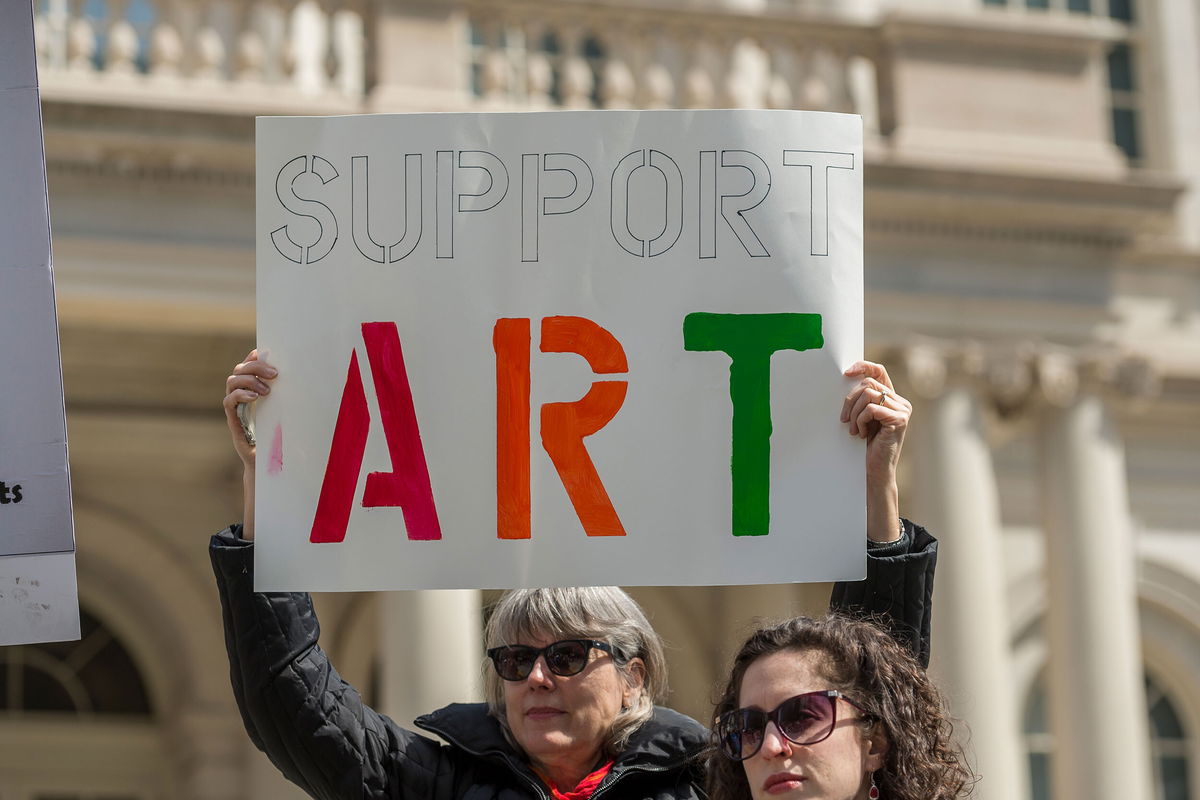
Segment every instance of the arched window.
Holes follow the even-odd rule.
[[[152,710],[143,680],[128,652],[103,624],[86,611],[80,610],[81,637],[79,641],[0,647],[0,715],[43,714],[151,716]]]
[[[1190,800],[1193,796],[1189,788],[1188,736],[1177,712],[1169,697],[1152,678],[1147,677],[1146,688],[1150,719],[1151,752],[1158,800]]]
[[[87,610],[80,610],[81,636],[79,641],[0,647],[0,800],[152,800],[169,796],[172,741],[164,734],[137,663],[113,631]]]
[[[1156,800],[1195,800],[1190,788],[1189,777],[1189,737],[1168,694],[1148,675],[1145,680],[1149,721],[1150,745]],[[1053,753],[1053,739],[1048,722],[1046,684],[1043,676],[1037,680],[1029,694],[1023,714],[1023,731],[1030,768],[1032,800],[1049,800],[1053,797],[1050,778]]]

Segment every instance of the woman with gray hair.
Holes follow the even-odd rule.
[[[599,731],[604,740],[602,750],[614,755],[624,750],[632,734],[653,716],[655,704],[664,700],[667,693],[667,670],[662,643],[638,605],[625,592],[614,587],[583,587],[575,588],[517,590],[507,593],[491,612],[485,631],[486,651],[495,668],[484,671],[484,684],[489,713],[499,721],[507,739],[529,753],[535,721],[522,713],[521,704],[513,702],[510,716],[509,694],[531,678],[540,655],[546,656],[547,669],[553,674],[567,672],[586,663],[591,648],[608,654],[613,662],[622,703],[620,711],[607,729]],[[535,642],[550,631],[558,646],[508,645],[504,642]],[[522,731],[518,739],[513,730]]]
[[[662,643],[639,606],[622,590],[612,587],[532,589],[507,592],[492,609],[485,629],[487,703],[454,704],[417,719],[416,726],[441,738],[442,742],[403,728],[365,705],[356,690],[341,679],[318,644],[319,628],[309,595],[253,593],[253,533],[254,447],[243,437],[236,406],[269,392],[275,370],[251,354],[227,380],[226,417],[245,470],[246,524],[234,525],[211,539],[210,551],[221,599],[233,690],[252,742],[290,779],[315,798],[388,797],[439,800],[587,800],[603,796],[664,799],[704,797],[702,753],[709,737],[702,724],[660,705],[667,695],[667,673]],[[923,660],[928,653],[928,609],[937,544],[920,527],[896,519],[895,467],[911,407],[893,388],[882,366],[860,361],[846,375],[860,378],[842,408],[842,423],[867,442],[869,579],[835,589],[835,607],[880,615]]]

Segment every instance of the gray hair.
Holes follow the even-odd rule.
[[[551,640],[586,638],[604,641],[613,646],[615,666],[631,686],[635,677],[629,661],[635,657],[643,661],[643,688],[630,706],[618,715],[604,743],[605,752],[613,758],[624,749],[631,735],[652,716],[655,703],[663,700],[667,693],[667,668],[661,639],[651,626],[640,606],[624,591],[616,587],[566,587],[513,590],[505,593],[492,608],[484,632],[485,648],[521,643],[540,637]],[[508,741],[520,751],[508,725],[505,712],[504,683],[489,663],[485,661],[483,677],[489,713],[498,720]]]

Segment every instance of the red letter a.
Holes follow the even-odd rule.
[[[372,472],[367,478],[363,500],[363,507],[401,507],[409,540],[434,540],[442,538],[399,338],[395,322],[362,323],[363,337],[372,371],[384,431],[393,468],[391,473]],[[310,538],[311,542],[341,542],[345,538],[356,485],[361,469],[369,423],[369,414],[356,355],[352,354],[347,378]]]

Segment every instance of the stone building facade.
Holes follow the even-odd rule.
[[[1200,797],[1200,274],[1200,6],[1191,0],[229,0],[37,0],[38,38],[85,630],[81,644],[0,649],[0,800],[297,797],[247,741],[229,691],[216,599],[205,555],[206,536],[239,516],[240,479],[218,409],[225,374],[254,343],[253,116],[444,110],[691,107],[809,108],[860,113],[866,123],[867,355],[887,362],[917,407],[902,479],[902,507],[944,541],[936,601],[934,670],[969,733],[984,800],[1185,800]],[[327,648],[343,673],[397,720],[478,692],[480,592],[336,594],[318,598]],[[732,642],[754,619],[821,610],[828,586],[634,589],[671,645],[673,705],[702,719]]]

